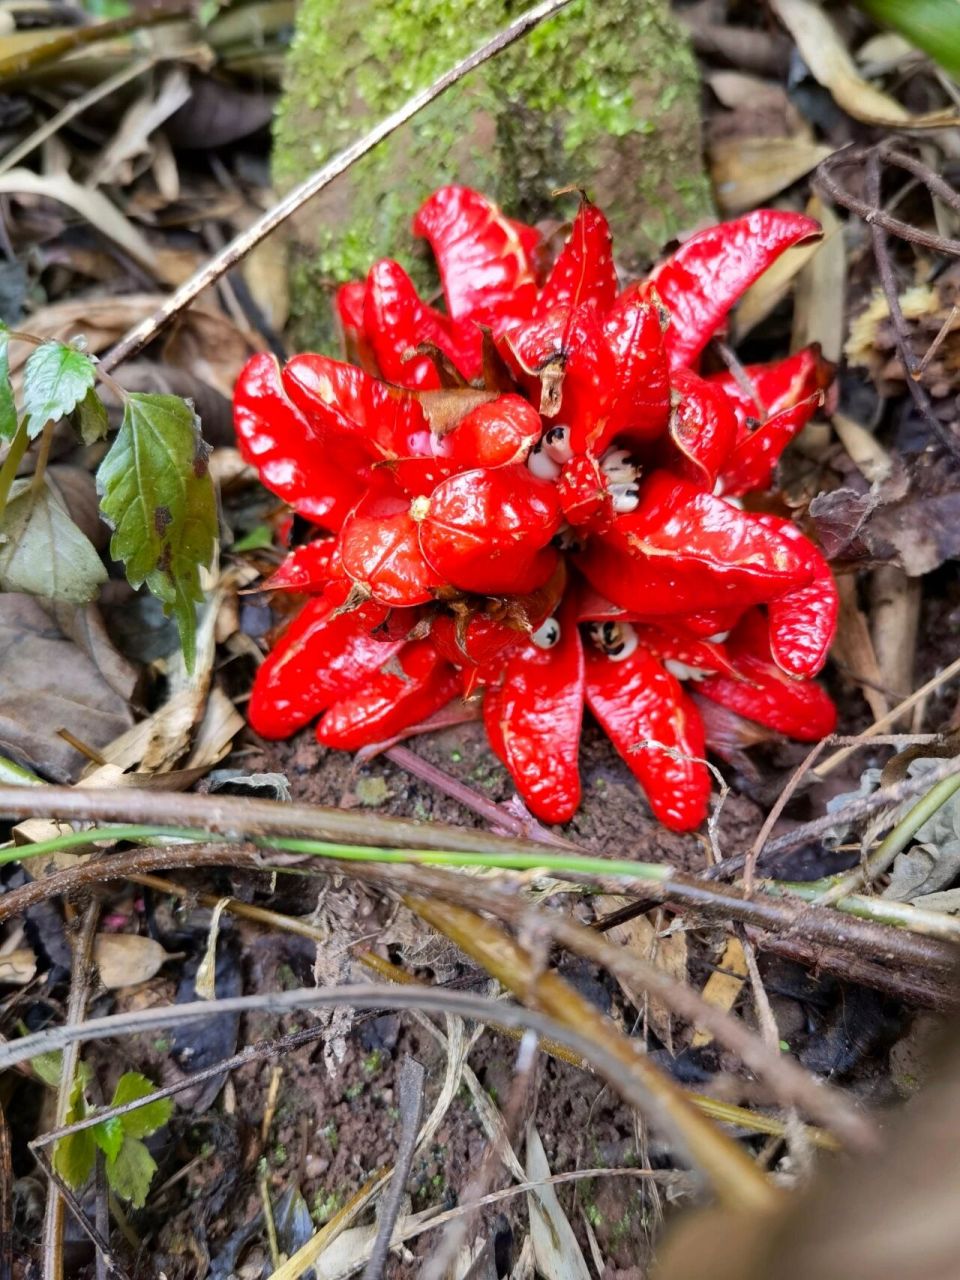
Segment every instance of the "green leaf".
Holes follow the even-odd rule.
[[[96,1154],[96,1145],[90,1130],[84,1130],[57,1141],[53,1158],[53,1165],[58,1174],[76,1191],[82,1187],[92,1172]],[[79,1063],[71,1088],[69,1101],[64,1120],[66,1126],[86,1118],[87,1109],[84,1091],[90,1078],[90,1069],[85,1063]]]
[[[5,591],[19,591],[56,600],[79,604],[86,603],[95,598],[98,588],[107,578],[107,573],[95,548],[74,522],[58,497],[46,484],[35,494],[31,480],[16,482],[11,489],[12,496],[0,518],[0,587]]]
[[[56,1050],[37,1055],[31,1061],[31,1067],[38,1078],[49,1087],[58,1088],[60,1083],[62,1072],[62,1051]]]
[[[124,563],[128,580],[135,588],[145,583],[177,621],[187,669],[192,669],[195,656],[195,605],[203,598],[198,570],[211,564],[216,544],[217,526],[216,498],[208,464],[208,449],[201,436],[195,413],[186,402],[172,395],[138,393],[129,395],[120,431],[99,470],[97,479],[102,513],[114,530],[110,553]]]
[[[957,35],[960,16],[957,0],[858,0],[859,5],[876,20],[891,27],[933,58],[955,79],[960,80],[960,40]]]
[[[155,1132],[168,1122],[173,1110],[172,1099],[162,1097],[120,1117],[125,1132],[133,1138],[144,1138]],[[127,1072],[118,1080],[111,1106],[119,1106],[154,1093],[157,1087],[147,1077],[135,1072]]]
[[[84,443],[90,445],[106,437],[109,430],[109,421],[107,411],[95,388],[91,387],[77,407],[75,415],[77,425]]]
[[[124,1137],[123,1117],[114,1116],[92,1127],[90,1131],[96,1144],[104,1153],[108,1160],[115,1160],[123,1143]]]
[[[8,352],[9,344],[9,334],[5,325],[0,325],[0,439],[11,440],[17,431],[18,419],[10,377]]]
[[[129,1201],[135,1208],[142,1208],[145,1203],[150,1184],[157,1167],[155,1162],[143,1142],[127,1134],[115,1159],[106,1162],[106,1173],[109,1184],[116,1194]]]
[[[89,355],[63,343],[52,341],[41,344],[27,359],[24,370],[23,405],[28,424],[28,432],[31,438],[36,437],[47,423],[69,415],[85,397],[95,380],[94,365]]]
[[[231,550],[237,553],[270,548],[274,545],[274,535],[272,530],[264,524],[259,524],[242,537],[233,543]]]

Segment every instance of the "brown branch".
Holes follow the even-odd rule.
[[[369,152],[465,76],[565,7],[571,0],[542,0],[539,4],[521,15],[380,122],[363,137],[339,153],[236,237],[170,296],[156,312],[129,331],[103,359],[100,367],[109,371],[137,354],[165,328],[175,316],[237,264],[266,237]]]
[[[814,183],[838,204],[861,217],[869,224],[905,240],[948,256],[960,256],[960,241],[929,232],[897,219],[880,208],[878,204],[857,198],[838,182],[833,173],[834,168],[866,161],[870,150],[860,148],[852,149],[847,148],[826,158],[817,169],[814,176]]]
[[[899,352],[907,373],[906,384],[918,412],[932,435],[956,458],[960,458],[960,438],[934,415],[930,399],[918,380],[919,361],[910,346],[910,337],[900,302],[899,291],[887,243],[886,230],[875,220],[869,220],[875,259],[884,294],[887,300]],[[879,205],[881,194],[880,152],[872,150],[866,158],[866,195],[873,206]]]

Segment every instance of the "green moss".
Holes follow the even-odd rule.
[[[346,174],[308,208],[296,227],[301,249],[293,274],[294,326],[299,341],[330,343],[329,294],[333,282],[359,277],[377,256],[399,257],[422,286],[432,281],[426,254],[415,249],[409,231],[409,217],[432,188],[449,180],[463,181],[487,191],[513,215],[530,219],[558,213],[550,192],[575,183],[586,187],[603,205],[613,223],[620,260],[630,269],[652,255],[664,240],[709,211],[709,193],[700,158],[698,85],[693,58],[665,0],[606,0],[603,5],[579,0],[459,84]],[[328,0],[302,0],[288,66],[287,87],[276,118],[274,176],[281,189],[298,182],[508,21],[522,7],[514,0],[476,0],[468,7],[455,0],[357,0],[347,6]]]

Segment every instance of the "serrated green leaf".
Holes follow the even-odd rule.
[[[17,431],[18,419],[9,370],[9,334],[6,325],[0,325],[0,439],[11,440]]]
[[[104,1153],[108,1160],[114,1160],[119,1152],[123,1142],[124,1136],[123,1117],[114,1116],[92,1127],[90,1131],[95,1143]]]
[[[203,599],[198,570],[211,564],[216,543],[217,518],[215,494],[207,463],[208,449],[202,439],[195,414],[186,402],[172,395],[138,393],[129,395],[121,428],[99,470],[97,479],[102,513],[114,529],[110,553],[124,563],[128,580],[135,588],[144,583],[177,620],[187,668],[192,670],[195,654],[195,605]]]
[[[84,443],[90,445],[106,437],[109,430],[109,421],[107,411],[95,388],[91,387],[77,407],[75,416],[77,425]]]
[[[46,484],[35,494],[31,480],[16,482],[11,489],[11,497],[0,519],[0,588],[6,591],[19,591],[60,601],[81,604],[95,599],[98,588],[107,578],[107,573],[93,545],[73,521],[58,497]]]
[[[96,1145],[90,1130],[83,1130],[59,1140],[56,1144],[53,1159],[54,1168],[67,1184],[76,1190],[82,1187],[92,1173],[96,1152]],[[90,1077],[90,1069],[85,1063],[79,1063],[71,1086],[69,1101],[63,1123],[69,1125],[85,1118],[87,1113],[84,1091]]]
[[[27,360],[24,368],[23,405],[30,437],[35,438],[47,423],[71,414],[95,382],[94,363],[89,355],[63,343],[52,341],[37,347]]]
[[[155,1132],[168,1122],[173,1109],[172,1099],[162,1097],[118,1118],[122,1122],[125,1132],[135,1138],[144,1138]],[[139,1098],[145,1097],[155,1092],[156,1086],[147,1077],[135,1072],[127,1072],[118,1080],[111,1106],[120,1106]]]
[[[153,1158],[142,1141],[126,1134],[116,1158],[106,1162],[107,1179],[114,1192],[137,1208],[142,1208],[145,1203],[150,1184],[157,1167]]]

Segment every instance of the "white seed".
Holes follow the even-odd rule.
[[[611,448],[606,451],[600,461],[600,467],[611,486],[619,484],[623,485],[634,484],[639,480],[642,470],[634,457],[624,448]]]
[[[725,642],[728,638],[730,634],[730,629],[723,631],[719,631],[711,635],[706,638],[708,642],[718,644]]]
[[[621,514],[630,514],[639,507],[639,491],[635,484],[622,485],[618,484],[609,486],[614,512]]]
[[[635,629],[631,624],[612,621],[590,623],[588,631],[591,639],[596,646],[605,652],[612,661],[621,661],[632,655],[638,647],[638,637]]]
[[[549,456],[543,448],[542,444],[537,444],[527,458],[527,467],[535,477],[546,480],[555,480],[560,476],[561,466]]]
[[[531,634],[531,641],[538,648],[547,650],[556,646],[560,639],[561,631],[559,623],[555,617],[549,617]]]
[[[678,681],[689,680],[698,682],[715,673],[705,669],[694,667],[674,659],[665,659],[663,665]]]
[[[556,463],[562,466],[566,462],[574,455],[570,442],[570,428],[564,425],[557,425],[549,429],[545,434],[541,443],[544,453]]]

